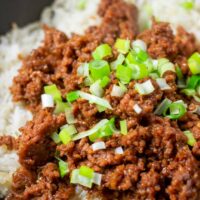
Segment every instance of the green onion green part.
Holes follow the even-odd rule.
[[[192,132],[188,130],[186,131],[184,131],[185,136],[186,135],[188,139],[187,144],[191,146],[194,146],[195,142],[196,144],[196,139],[194,137]]]
[[[79,170],[79,174],[83,176],[87,177],[91,179],[94,177],[94,170],[86,166],[81,166]]]
[[[69,133],[67,129],[66,130],[65,128],[61,130],[59,134],[59,137],[62,143],[65,144],[69,144],[67,143],[71,142],[72,138],[70,133]]]
[[[112,56],[112,51],[111,47],[107,44],[100,44],[102,45],[98,46],[92,54],[93,58],[96,60],[101,60],[106,57],[108,56]]]
[[[95,61],[91,61],[89,64],[89,68],[91,75],[92,79],[95,81],[99,79],[101,79],[105,76],[109,76],[110,72],[110,67],[107,61],[101,60],[93,60]]]
[[[64,113],[67,108],[69,107],[69,104],[65,102],[60,101],[56,101],[56,106],[54,112],[56,114]]]
[[[78,91],[74,91],[70,92],[66,95],[67,101],[71,103],[72,102],[78,99],[79,97],[79,95]]]
[[[110,78],[106,76],[104,76],[100,82],[100,86],[103,88],[107,86],[110,82]]]
[[[57,144],[61,142],[61,141],[58,134],[55,132],[51,135],[51,139]]]
[[[116,76],[121,82],[125,84],[129,83],[132,77],[132,69],[128,67],[122,65],[118,65],[117,68],[116,72]]]
[[[68,163],[63,161],[64,160],[59,159],[58,166],[59,166],[59,170],[61,178],[62,178],[68,173],[69,173]]]
[[[130,40],[125,39],[121,39],[119,37],[116,41],[115,45],[113,46],[116,48],[118,52],[124,54],[128,53],[128,52],[130,48]]]
[[[194,53],[193,53],[191,57],[188,59],[188,63],[191,73],[195,75],[196,74],[200,74],[200,53],[196,52]]]
[[[126,120],[122,120],[121,122],[120,120],[120,130],[121,134],[126,135],[128,133],[127,124]]]
[[[52,96],[55,102],[56,101],[62,101],[61,92],[60,92],[55,84],[50,85],[44,87],[45,94],[48,94]]]

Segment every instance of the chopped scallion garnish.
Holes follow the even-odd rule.
[[[69,130],[66,130],[65,128],[61,130],[59,134],[59,137],[62,143],[64,144],[68,144],[72,139],[71,134],[67,131]]]
[[[106,99],[100,98],[96,96],[80,91],[79,92],[80,97],[87,100],[91,103],[94,103],[101,106],[106,107],[104,108],[112,109],[111,105],[110,104]]]
[[[61,141],[58,134],[55,132],[51,135],[52,140],[57,144],[61,142]]]
[[[72,102],[78,99],[79,97],[79,95],[78,91],[74,91],[70,92],[66,95],[67,101],[71,103]]]
[[[93,58],[96,60],[100,60],[108,56],[112,56],[112,51],[111,47],[107,44],[102,44],[98,46],[92,54]]]
[[[126,135],[128,133],[127,124],[126,120],[122,120],[121,122],[120,120],[120,130],[121,134]]]
[[[55,84],[50,85],[44,87],[45,94],[48,94],[52,96],[55,102],[56,101],[62,101],[61,92],[60,92]]]
[[[104,92],[104,91],[100,84],[102,83],[100,82],[102,81],[98,80],[97,81],[93,83],[90,87],[90,89],[89,89],[92,94],[99,97],[103,97],[102,96]]]
[[[139,94],[143,95],[147,95],[152,93],[155,89],[151,81],[152,80],[148,80],[140,84],[138,83],[135,84],[135,88],[138,92]]]
[[[200,53],[196,52],[192,54],[192,55],[188,60],[188,65],[192,74],[200,74]]]
[[[132,77],[132,69],[126,66],[120,65],[118,65],[117,68],[116,72],[116,76],[121,82],[125,84],[129,83]]]
[[[61,178],[62,178],[68,173],[69,173],[68,163],[63,161],[64,160],[59,159],[58,166],[59,166],[59,170]]]
[[[107,61],[101,60],[93,60],[95,61],[91,61],[89,64],[89,67],[91,74],[92,79],[95,81],[99,79],[101,79],[105,76],[109,76],[110,72],[110,67]]]
[[[124,54],[128,53],[128,52],[130,48],[130,40],[124,39],[120,39],[119,37],[116,41],[115,45],[114,45],[118,52]]]
[[[56,106],[54,112],[55,114],[64,113],[67,108],[69,107],[69,104],[65,102],[60,101],[56,101]]]
[[[79,170],[79,174],[81,175],[89,178],[92,179],[94,175],[94,170],[86,166],[81,166]]]
[[[186,135],[188,139],[187,144],[191,146],[194,146],[195,142],[196,144],[196,139],[194,137],[192,132],[188,130],[186,131],[184,131],[185,136]]]

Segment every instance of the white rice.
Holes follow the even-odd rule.
[[[23,105],[13,103],[9,88],[12,83],[12,79],[17,73],[17,71],[21,65],[21,62],[18,58],[18,54],[25,56],[33,49],[38,47],[43,38],[43,32],[41,28],[41,24],[44,23],[55,27],[69,35],[73,32],[82,34],[88,26],[98,24],[100,20],[96,13],[97,6],[100,0],[88,0],[87,6],[85,10],[79,10],[76,8],[77,0],[56,0],[52,6],[48,7],[42,12],[40,21],[33,23],[22,28],[14,27],[12,31],[5,35],[0,37],[0,103],[1,107],[0,116],[0,135],[11,135],[16,137],[20,134],[18,128],[24,125],[26,121],[32,118],[31,113],[23,108]],[[127,1],[136,3],[140,11],[140,16],[139,21],[142,30],[145,24],[150,24],[151,13],[149,13],[149,9],[155,17],[161,21],[169,21],[174,29],[179,25],[181,25],[186,28],[189,32],[193,32],[200,41],[200,4],[199,0],[196,0],[196,8],[191,11],[187,11],[180,7],[181,0],[176,1],[172,0],[127,0]],[[12,173],[19,167],[17,155],[14,151],[8,151],[4,145],[0,149],[0,198],[6,194],[10,186],[12,178]],[[77,191],[84,200],[85,198],[86,192],[77,187]]]

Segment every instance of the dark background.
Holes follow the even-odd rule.
[[[4,34],[5,33],[10,30],[12,23],[14,22],[18,24],[20,26],[26,25],[26,24],[34,21],[38,19],[39,19],[41,11],[42,11],[44,7],[49,5],[54,1],[52,0],[0,0],[0,35]]]

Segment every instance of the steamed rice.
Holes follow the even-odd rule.
[[[97,24],[100,22],[100,18],[96,14],[97,7],[100,0],[89,0],[86,9],[80,10],[76,9],[77,0],[56,0],[52,6],[46,8],[42,13],[40,21],[29,25],[23,28],[14,27],[13,30],[4,36],[0,37],[0,103],[1,107],[0,118],[0,135],[10,135],[17,137],[20,133],[17,129],[24,125],[26,121],[32,118],[31,113],[25,109],[22,104],[14,104],[11,99],[12,99],[9,88],[12,82],[12,77],[14,76],[21,65],[21,61],[19,60],[18,55],[23,56],[27,55],[34,48],[38,47],[43,38],[43,32],[41,28],[41,24],[44,23],[55,27],[69,35],[73,32],[82,34],[88,26]],[[136,3],[140,11],[140,16],[139,21],[141,29],[150,24],[151,16],[154,15],[156,19],[163,21],[167,21],[171,23],[174,30],[179,24],[185,27],[188,32],[193,32],[200,41],[200,21],[198,20],[200,17],[200,2],[196,0],[196,8],[191,11],[184,10],[180,5],[181,0],[176,1],[172,0],[136,0],[138,1],[128,0],[127,1]],[[8,151],[6,147],[2,146],[0,149],[0,198],[6,194],[10,185],[12,178],[12,173],[19,167],[18,158],[14,151]],[[78,192],[84,199],[86,192],[77,187],[77,194]]]

